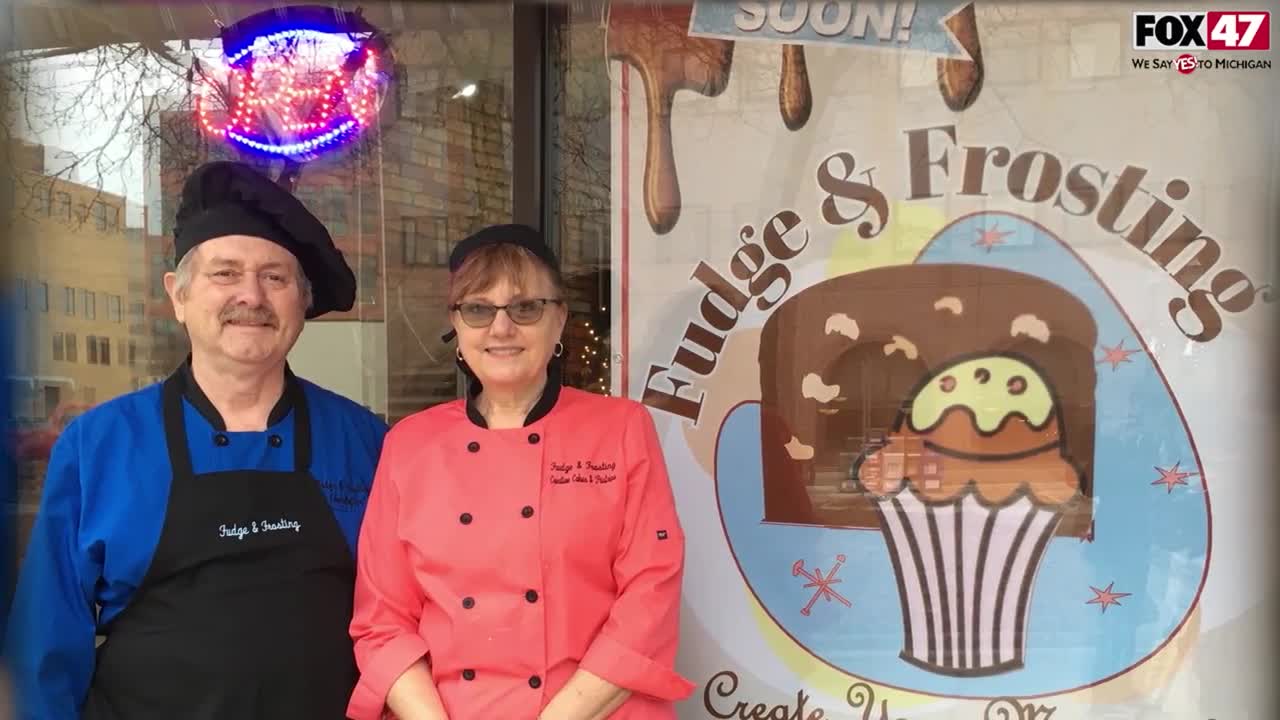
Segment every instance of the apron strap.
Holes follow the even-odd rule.
[[[179,477],[189,478],[194,474],[186,435],[183,403],[184,385],[181,372],[172,374],[164,383],[162,389],[162,404],[164,429],[171,467],[175,479]]]
[[[309,472],[312,456],[311,434],[309,410],[304,389],[292,372],[286,369],[285,384],[286,388],[285,392],[289,393],[291,398],[292,412],[294,416],[294,435],[293,439],[295,452],[294,471],[304,473]]]

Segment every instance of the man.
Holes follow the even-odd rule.
[[[336,720],[342,717],[357,675],[348,631],[353,590],[355,541],[386,426],[360,406],[293,375],[285,360],[307,319],[354,305],[355,278],[321,223],[291,194],[243,164],[217,162],[197,168],[184,187],[175,230],[176,270],[164,279],[175,313],[190,337],[191,356],[163,383],[106,402],[68,425],[52,450],[40,509],[18,584],[7,640],[19,694],[19,717],[35,719]]]

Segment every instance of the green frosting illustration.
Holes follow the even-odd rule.
[[[931,428],[939,422],[946,411],[957,406],[969,408],[973,413],[979,430],[985,433],[994,432],[1008,415],[1021,412],[1034,427],[1042,427],[1053,410],[1053,399],[1046,382],[1036,370],[1020,360],[998,356],[988,356],[965,361],[939,370],[917,394],[911,406],[911,426],[918,432]]]

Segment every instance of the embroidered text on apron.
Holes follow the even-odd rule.
[[[311,443],[309,416],[302,386],[289,374],[285,390],[293,401],[295,458],[293,472],[243,470],[194,475],[183,416],[184,375],[179,370],[163,387],[165,430],[174,475],[161,535],[149,568],[132,602],[108,626],[83,714],[84,720],[342,720],[357,674],[349,635],[355,563],[337,522],[309,468]]]

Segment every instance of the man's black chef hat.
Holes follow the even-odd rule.
[[[348,311],[354,306],[356,286],[354,275],[326,228],[292,193],[247,165],[235,162],[217,161],[203,164],[189,176],[183,188],[175,226],[175,264],[200,243],[214,238],[231,235],[244,235],[262,238],[280,245],[296,257],[312,287],[312,305],[305,317],[313,318],[332,311]]]
[[[450,254],[449,263],[449,273],[457,272],[469,255],[486,246],[506,244],[516,245],[527,250],[540,260],[559,284],[561,269],[557,257],[544,240],[540,232],[526,225],[516,224],[502,224],[486,227],[460,241]],[[457,334],[451,328],[441,339],[449,343]]]

